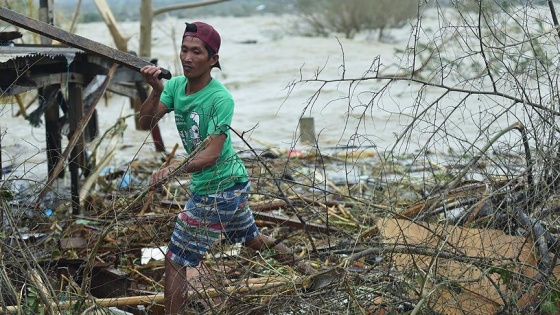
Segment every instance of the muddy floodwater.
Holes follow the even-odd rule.
[[[220,55],[222,70],[215,69],[213,75],[230,89],[236,101],[233,129],[244,135],[244,140],[236,138],[233,142],[241,148],[246,140],[255,147],[295,147],[305,149],[297,140],[299,136],[298,122],[301,117],[313,118],[317,140],[320,147],[353,146],[369,147],[381,151],[391,149],[404,153],[420,149],[430,137],[430,132],[436,130],[438,116],[426,122],[426,129],[421,126],[406,139],[406,144],[394,146],[400,135],[413,120],[413,116],[418,110],[416,100],[420,86],[403,82],[386,87],[387,81],[368,79],[379,64],[389,74],[404,63],[399,52],[410,42],[411,25],[385,31],[385,40],[379,41],[375,32],[360,33],[353,39],[338,37],[314,38],[296,35],[292,26],[297,24],[293,16],[254,16],[250,17],[199,17],[192,20],[203,20],[215,26],[222,36]],[[5,165],[25,165],[19,172],[43,175],[47,167],[37,165],[46,159],[44,127],[34,128],[24,118],[14,116],[18,106],[13,103],[0,107],[0,125],[2,140],[2,160]],[[127,98],[112,94],[97,105],[100,129],[102,133],[116,123],[118,117],[124,116],[128,125],[119,142],[115,163],[126,163],[138,157],[151,157],[156,155],[150,135],[144,131],[136,131],[132,117],[133,111]],[[175,75],[181,75],[178,59],[179,45],[185,21],[173,18],[159,19],[154,25],[152,57],[158,58],[160,65],[168,69]],[[454,126],[460,127],[460,135],[466,139],[474,138],[480,126],[495,118],[486,111],[478,111],[479,105],[473,99],[472,112],[455,112],[451,117]],[[78,25],[77,34],[114,47],[108,28],[102,22]],[[175,129],[172,115],[167,115],[160,125],[165,145],[169,150],[180,140]],[[126,22],[119,25],[122,33],[130,37],[129,50],[137,51],[139,26],[138,22]],[[435,87],[422,91],[426,105],[443,92]],[[430,29],[429,22],[437,27],[437,13],[431,12],[424,21],[426,30]],[[454,104],[459,100],[449,96],[449,104]],[[448,150],[444,145],[437,149]]]

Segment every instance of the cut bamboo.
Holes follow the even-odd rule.
[[[210,288],[198,293],[190,290],[187,294],[193,299],[198,299],[201,297],[213,298],[223,294],[234,294],[232,293],[242,294],[251,291],[269,289],[288,284],[289,283],[285,281],[280,282],[257,283],[243,284],[245,283],[229,286],[223,289],[216,289]],[[90,299],[84,303],[89,306],[96,305],[100,307],[119,307],[144,305],[163,304],[164,300],[164,293],[159,294],[116,298]],[[75,301],[68,302],[52,303],[51,306],[56,307],[61,310],[67,309],[73,305]],[[20,311],[18,306],[8,306],[4,309],[9,313],[14,313]],[[0,314],[3,314],[3,308],[0,308]]]

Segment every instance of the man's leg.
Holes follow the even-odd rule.
[[[208,274],[207,267],[200,265],[197,267],[185,267],[178,264],[169,259],[165,259],[164,297],[165,309],[166,314],[183,314],[185,310],[199,305],[203,306],[205,305],[204,301],[199,301],[199,297],[194,295],[198,294],[197,290],[202,289],[203,285],[202,283],[204,275]],[[190,291],[191,295],[186,295]]]
[[[188,289],[188,282],[186,277],[187,269],[194,269],[182,266],[166,258],[165,263],[164,295],[165,309],[165,314],[182,314],[187,301],[186,296]]]
[[[282,263],[287,264],[291,264],[296,263],[296,269],[301,272],[308,275],[312,275],[318,273],[315,269],[301,261],[297,262],[292,250],[285,245],[281,243],[274,245],[277,241],[275,239],[266,235],[259,233],[256,237],[244,243],[244,245],[254,250],[259,251],[264,249],[268,249],[273,245],[272,249],[276,250],[278,253],[272,256],[273,258]]]

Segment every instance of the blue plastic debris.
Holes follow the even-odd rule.
[[[118,184],[118,187],[121,188],[125,188],[129,186],[130,185],[131,177],[129,173],[127,172],[125,172],[122,177]]]

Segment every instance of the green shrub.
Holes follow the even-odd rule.
[[[297,7],[307,27],[302,33],[313,36],[326,36],[332,33],[340,33],[344,34],[346,38],[352,38],[361,31],[366,30],[380,30],[380,37],[384,28],[400,26],[409,19],[417,15],[419,5],[418,1],[410,0],[348,0],[344,1],[334,0],[297,0]]]

